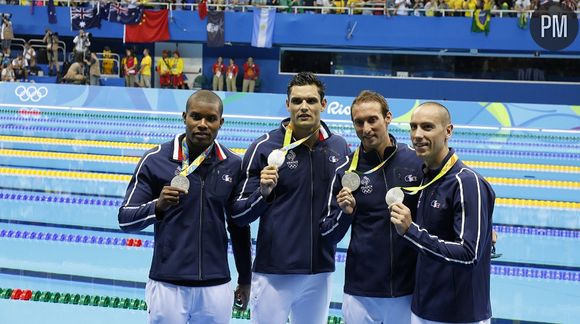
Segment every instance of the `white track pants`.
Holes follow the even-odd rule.
[[[253,273],[250,309],[251,307],[251,324],[285,324],[290,315],[290,322],[294,324],[326,324],[327,320],[330,301],[330,273],[324,273],[309,275],[285,275]]]
[[[149,279],[146,285],[146,300],[148,307],[148,318],[150,324],[194,324],[198,323],[209,324],[226,324],[230,322],[233,304],[233,293],[230,283],[215,286],[205,287],[193,287],[179,286]]]
[[[345,324],[386,324],[390,323],[397,324],[409,324],[411,320],[411,305],[412,295],[390,298],[382,298],[355,296],[351,295],[345,293],[343,297],[342,311],[345,320]]]

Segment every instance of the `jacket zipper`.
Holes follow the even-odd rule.
[[[312,275],[313,271],[313,218],[313,210],[312,212],[313,206],[313,184],[314,180],[313,175],[313,171],[312,150],[308,149],[310,161],[310,174],[311,178],[310,187],[311,191],[310,192],[311,201],[310,216],[310,235],[311,233],[310,239],[311,243],[310,256],[310,272]]]
[[[204,201],[203,203],[204,183],[204,179],[200,179],[201,181],[200,202],[199,231],[199,245],[198,243],[199,249],[199,280],[203,280],[202,269],[202,233],[203,227],[202,229],[203,221],[202,222],[203,214],[203,209]]]
[[[389,249],[390,253],[389,257],[390,267],[389,279],[390,291],[390,296],[394,298],[393,291],[393,266],[394,268],[393,261],[393,235],[392,226],[389,220],[388,224],[389,230]],[[388,191],[389,188],[388,183],[386,178],[386,174],[384,168],[382,168],[382,172],[386,190]]]

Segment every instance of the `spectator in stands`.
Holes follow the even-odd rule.
[[[70,66],[67,72],[63,78],[63,79],[66,83],[81,84],[85,84],[86,82],[86,78],[84,70],[84,62],[80,56],[76,56],[76,61],[72,64]]]
[[[483,0],[483,10],[490,10],[495,6],[495,2],[492,0]]]
[[[286,6],[286,9],[277,9],[281,12],[293,13],[294,11],[293,7],[296,6],[302,6],[302,0],[278,0],[278,5],[282,6]],[[302,9],[299,9],[298,12],[302,12]]]
[[[14,82],[15,80],[15,76],[14,71],[11,64],[3,64],[1,74],[1,81],[8,82]]]
[[[81,56],[83,60],[86,56],[86,54],[89,49],[90,45],[90,40],[88,35],[82,28],[80,31],[79,29],[79,34],[73,39],[73,43],[75,44],[73,51],[75,58],[75,60],[77,60],[77,56]]]
[[[302,0],[302,5],[306,7],[311,7],[307,9],[302,10],[305,12],[308,13],[315,13],[316,11],[316,9],[314,9],[315,5],[315,0]]]
[[[531,4],[530,0],[516,0],[514,6],[514,10],[518,11],[518,12],[517,16],[520,17],[523,13],[525,11],[531,10]]]
[[[134,54],[133,50],[128,48],[127,50],[126,48],[126,54],[124,63],[125,79],[125,86],[128,87],[135,87],[137,71],[137,59]]]
[[[171,87],[171,60],[169,57],[169,50],[162,50],[162,57],[157,61],[156,70],[159,74],[160,80],[160,88],[167,88]]]
[[[34,70],[36,67],[36,52],[29,42],[26,42],[25,45],[23,54],[29,68],[29,70]]]
[[[322,7],[321,10],[321,14],[326,14],[330,12],[330,9],[328,8],[332,7],[330,0],[316,0],[316,5],[320,7]]]
[[[47,58],[49,66],[49,75],[52,76],[57,75],[59,71],[58,55],[59,43],[58,33],[50,31],[52,30],[48,28],[45,30],[45,34],[42,41],[46,44],[46,48]]]
[[[227,91],[236,92],[237,90],[236,84],[238,72],[239,70],[238,66],[236,65],[233,58],[229,58],[229,64],[227,68],[226,85],[226,87]]]
[[[146,47],[143,51],[143,57],[140,64],[140,68],[139,72],[140,78],[140,86],[146,88],[151,88],[151,73],[152,59],[147,48]]]
[[[413,15],[416,16],[420,16],[424,15],[423,8],[424,10],[424,4],[423,0],[416,0],[413,6],[413,11],[414,9]]]
[[[362,14],[362,10],[360,9],[357,8],[359,8],[365,4],[361,1],[363,0],[348,0],[347,5],[348,7],[352,9],[352,13],[358,15]],[[357,9],[355,9],[356,7]]]
[[[465,15],[467,17],[472,17],[473,15],[473,11],[476,10],[477,6],[477,0],[465,0],[463,4],[463,9],[466,10]]]
[[[97,57],[96,53],[92,52],[88,65],[90,66],[89,71],[89,77],[90,85],[100,85],[100,65],[98,57]]]
[[[396,14],[395,4],[395,0],[385,0],[384,14],[388,17],[392,16]],[[418,0],[416,1],[420,1],[422,0]]]
[[[223,91],[223,83],[224,75],[226,71],[225,64],[223,64],[223,60],[221,55],[213,65],[212,69],[213,73],[213,77],[212,86],[213,91]]]
[[[407,16],[408,14],[408,6],[411,6],[411,4],[410,0],[397,0],[395,1],[396,15],[403,16]]]
[[[433,17],[438,9],[438,0],[426,0],[426,2],[424,6],[425,11],[425,15],[429,17]]]
[[[244,78],[242,88],[242,92],[254,92],[256,80],[258,79],[259,75],[259,65],[255,64],[252,57],[249,57],[246,62],[243,66],[244,72]]]
[[[26,82],[28,81],[28,65],[22,54],[19,54],[12,62],[12,68],[13,68],[16,79],[21,79]]]
[[[458,11],[461,10],[462,10],[464,0],[447,0],[447,3],[450,9],[454,10],[452,14],[449,15],[454,16],[462,16],[462,13]]]
[[[14,37],[13,29],[9,14],[2,14],[1,20],[0,33],[1,45],[4,55],[10,57],[10,48],[12,40]]]
[[[114,59],[112,53],[112,52],[108,46],[105,46],[103,50],[102,71],[103,74],[107,74],[110,75],[115,73],[113,73],[114,63]]]
[[[345,13],[345,10],[343,9],[346,5],[346,1],[344,0],[333,0],[332,2],[333,6],[337,8],[338,9],[333,10],[333,13],[337,14],[341,14]]]
[[[180,54],[178,51],[174,51],[173,54],[173,58],[171,61],[171,74],[172,84],[173,88],[178,89],[183,89],[184,87],[183,70],[184,64],[183,60],[180,56]]]
[[[0,65],[6,65],[11,64],[11,61],[9,56],[8,55],[4,55],[4,54],[0,49]]]

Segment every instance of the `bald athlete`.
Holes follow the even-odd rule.
[[[454,323],[489,323],[492,315],[490,300],[490,264],[492,240],[492,216],[495,198],[495,194],[489,183],[480,175],[462,162],[448,143],[453,131],[450,114],[446,107],[436,102],[426,102],[415,109],[410,122],[412,143],[417,155],[424,162],[423,171],[424,175],[419,197],[415,223],[411,217],[411,210],[401,203],[397,203],[391,206],[391,222],[395,225],[397,232],[410,242],[419,253],[417,263],[412,305],[411,324]]]

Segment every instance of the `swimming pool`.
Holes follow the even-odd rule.
[[[1,107],[0,115],[0,252],[0,297],[9,295],[0,299],[0,322],[13,322],[106,323],[141,323],[145,321],[144,288],[152,253],[152,227],[138,234],[123,234],[118,228],[117,213],[131,175],[139,158],[145,151],[183,131],[183,124],[178,115],[134,114],[111,111],[63,111],[40,107],[25,109],[18,107]],[[494,225],[500,239],[497,250],[504,255],[492,263],[491,295],[494,318],[523,321],[573,323],[580,315],[580,213],[580,136],[576,133],[545,133],[524,131],[494,131],[457,127],[451,142],[460,157],[489,180],[497,194]],[[277,120],[260,120],[252,118],[226,117],[218,139],[241,155],[255,138],[277,125]],[[338,246],[337,269],[333,277],[331,315],[339,317],[348,235]],[[331,122],[330,127],[345,137],[354,148],[359,143],[349,123]],[[400,142],[409,142],[405,125],[393,125],[390,129]],[[22,292],[13,300],[14,289],[30,290],[30,301]],[[253,238],[257,232],[257,221],[252,226]],[[235,319],[231,322],[249,323],[246,319]],[[232,269],[233,283],[237,273]]]

